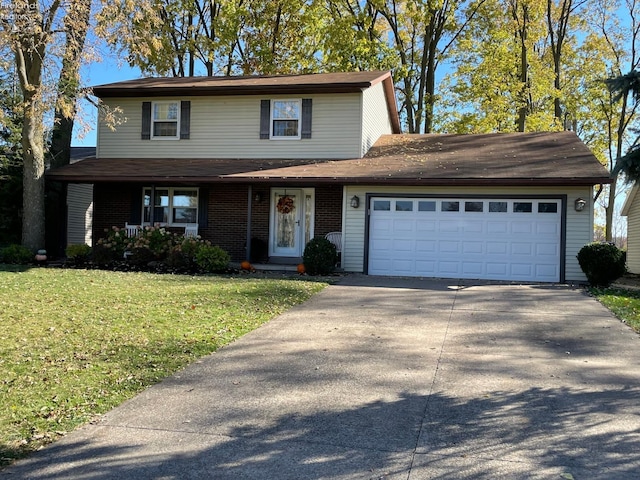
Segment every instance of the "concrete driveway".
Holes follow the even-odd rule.
[[[9,479],[389,479],[637,479],[640,469],[640,338],[579,288],[545,285],[514,286],[412,279],[349,276],[307,302],[110,412],[99,423],[88,425],[0,474]]]

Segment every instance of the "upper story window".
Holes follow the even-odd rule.
[[[300,134],[299,126],[301,117],[301,100],[273,100],[271,111],[272,115],[271,122],[271,138],[283,138],[300,139]]]
[[[312,135],[312,99],[278,99],[266,100],[261,100],[260,109],[260,139],[290,140],[310,139]]]
[[[152,138],[160,138],[177,139],[179,130],[179,102],[154,102],[152,112]]]
[[[141,140],[160,139],[167,139],[171,140],[180,139],[190,139],[190,125],[191,105],[191,101],[143,101],[142,105]]]

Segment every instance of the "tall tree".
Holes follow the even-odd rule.
[[[67,12],[63,20],[63,24],[65,36],[65,43],[56,93],[57,97],[54,112],[54,120],[50,150],[50,163],[52,167],[68,164],[70,160],[70,150],[72,141],[74,122],[77,111],[77,102],[80,91],[80,68],[87,34],[90,22],[91,0],[69,0],[67,7]]]
[[[610,78],[622,77],[624,72],[632,72],[640,67],[640,53],[638,49],[640,42],[640,4],[635,0],[595,0],[591,10],[590,25],[605,41],[608,48],[608,55],[611,59],[607,70]],[[622,89],[619,101],[615,101],[612,93],[607,102],[602,102],[601,107],[608,117],[606,128],[608,139],[608,166],[611,172],[618,172],[618,163],[625,152],[625,145],[628,149],[634,142],[630,138],[640,105],[635,95],[629,95],[630,91]],[[613,237],[615,208],[618,191],[618,175],[608,187],[608,194],[605,206],[605,233],[607,241],[611,241]],[[624,17],[626,22],[620,22],[620,11]]]
[[[452,52],[451,63],[453,70],[443,83],[451,93],[440,110],[443,119],[440,123],[440,129],[455,132],[531,131],[557,129],[550,108],[553,72],[548,66],[545,55],[546,29],[543,20],[543,4],[532,0],[487,0],[478,10],[473,22],[464,31]]]
[[[40,2],[15,2],[3,7],[4,11],[0,21],[2,41],[8,44],[14,56],[17,76],[19,80],[23,102],[21,107],[22,125],[21,138],[23,154],[23,200],[22,241],[23,245],[33,250],[44,247],[45,238],[44,185],[45,156],[44,139],[44,116],[46,108],[46,100],[43,79],[44,62],[56,28],[61,1],[53,0],[48,6],[41,9]]]
[[[88,2],[80,0],[50,0],[37,2],[6,2],[0,6],[0,45],[9,49],[13,56],[13,66],[19,83],[22,100],[19,110],[21,125],[21,141],[23,160],[23,196],[22,241],[23,245],[33,250],[43,248],[45,243],[45,184],[44,180],[45,162],[45,117],[54,107],[55,102],[52,88],[43,80],[50,66],[56,66],[55,55],[50,55],[52,49],[59,46],[62,36],[67,32],[80,32],[86,28],[87,15],[79,15],[76,7],[81,7]],[[71,56],[62,59],[63,71],[70,72]],[[69,44],[77,43],[68,37]],[[76,112],[70,111],[68,117]]]
[[[586,4],[588,0],[557,0],[547,0],[546,14],[548,34],[551,53],[553,60],[555,93],[554,97],[554,115],[558,122],[564,125],[566,130],[568,127],[562,103],[563,77],[563,52],[567,41],[571,33],[570,26],[570,22],[574,13],[582,6]]]
[[[634,70],[624,75],[606,80],[606,84],[613,95],[613,102],[621,101],[625,103],[632,97],[636,104],[640,103],[640,71]],[[626,154],[618,159],[612,171],[612,176],[616,177],[622,173],[628,182],[640,182],[640,152],[639,143],[640,137],[637,137]]]

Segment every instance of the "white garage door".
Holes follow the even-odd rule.
[[[409,276],[555,282],[560,281],[561,214],[562,204],[561,199],[499,199],[437,198],[396,198],[372,197],[370,201],[368,273],[376,275]]]

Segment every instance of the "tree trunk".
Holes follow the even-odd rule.
[[[529,81],[528,74],[528,50],[527,46],[528,30],[528,23],[529,19],[528,14],[528,6],[523,4],[523,16],[521,25],[518,33],[520,37],[521,44],[520,65],[520,80],[522,84],[521,95],[521,105],[518,110],[517,129],[518,132],[525,132],[526,126],[526,121],[528,110],[527,103],[528,85]],[[515,6],[513,12],[514,19],[517,21],[517,6]]]
[[[84,47],[90,19],[91,0],[76,0],[70,4],[68,14],[65,18],[66,36],[66,41],[61,70],[57,88],[57,99],[54,117],[54,125],[50,150],[51,158],[51,167],[55,167],[70,164],[70,151],[75,117],[77,109],[76,104],[80,82],[80,77],[79,73],[81,61],[81,55]]]
[[[37,99],[32,98],[25,101],[26,105],[24,116],[22,132],[22,143],[24,163],[23,186],[22,245],[34,251],[45,248],[45,213],[44,209],[45,201],[43,130],[43,118]]]

